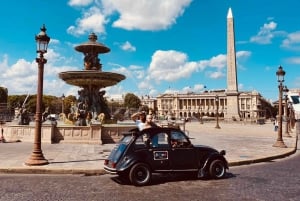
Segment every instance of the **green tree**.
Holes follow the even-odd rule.
[[[24,102],[26,98],[27,95],[11,95],[9,96],[8,97],[8,107],[13,109],[15,108],[24,106],[30,113],[35,113],[36,111],[36,95],[29,95],[25,103]],[[48,106],[49,108],[50,113],[61,113],[62,107],[62,102],[61,97],[59,97],[48,95],[43,95],[42,104],[42,111],[43,113]],[[64,101],[64,109],[66,113],[67,112],[71,106],[71,102],[76,102],[76,97],[71,95],[67,97],[66,97]]]
[[[124,102],[124,106],[130,108],[139,108],[141,104],[141,100],[135,95],[132,93],[128,93],[125,95]]]
[[[11,108],[21,107],[26,97],[26,95],[11,95],[9,96],[8,97],[8,107]]]

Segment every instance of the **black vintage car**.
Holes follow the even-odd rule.
[[[226,152],[223,150],[219,152],[212,148],[207,146],[193,145],[187,135],[179,129],[173,128],[159,128],[150,128],[139,131],[136,129],[124,134],[124,135],[118,144],[112,151],[104,163],[104,169],[110,173],[117,174],[121,177],[126,178],[133,184],[137,186],[147,185],[151,180],[152,173],[188,172],[195,172],[198,178],[205,178],[207,177],[217,179],[224,177],[228,168],[228,164],[224,156]]]

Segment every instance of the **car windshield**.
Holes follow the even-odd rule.
[[[120,141],[118,145],[113,149],[109,157],[109,160],[114,161],[112,162],[116,163],[122,155],[126,149],[129,143],[133,137],[132,135],[125,135]]]
[[[124,135],[122,139],[120,140],[119,144],[123,144],[127,145],[131,140],[133,137],[132,135]]]

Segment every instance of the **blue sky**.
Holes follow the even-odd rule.
[[[296,0],[275,1],[271,0],[132,0],[32,0],[23,1],[10,0],[1,3],[0,10],[1,23],[0,40],[0,85],[8,88],[9,95],[18,94],[36,94],[37,65],[35,61],[35,34],[39,33],[42,24],[46,24],[47,32],[51,39],[46,57],[49,62],[45,65],[44,84],[44,94],[59,96],[63,95],[77,95],[78,88],[66,84],[57,77],[59,72],[83,69],[83,57],[82,53],[75,51],[74,46],[87,41],[88,36],[92,31],[98,35],[98,41],[109,47],[111,52],[99,56],[103,65],[102,70],[124,74],[127,78],[116,86],[106,88],[107,96],[114,96],[129,93],[134,93],[139,96],[144,95],[156,96],[166,92],[176,92],[183,93],[188,91],[201,92],[205,85],[207,90],[226,89],[226,45],[227,38],[226,33],[227,13],[230,6],[232,9],[235,26],[238,77],[239,91],[259,91],[265,99],[276,100],[278,96],[276,72],[280,64],[286,72],[285,83],[289,89],[300,88],[300,14],[299,9],[300,1]]]

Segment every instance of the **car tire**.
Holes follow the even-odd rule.
[[[137,186],[143,186],[149,184],[151,179],[151,171],[148,165],[144,163],[138,163],[134,165],[133,166],[129,173],[129,179],[131,183]]]
[[[214,160],[210,163],[209,170],[209,174],[211,178],[215,179],[219,179],[225,176],[226,172],[226,169],[225,164],[222,160],[218,159],[215,160]]]

